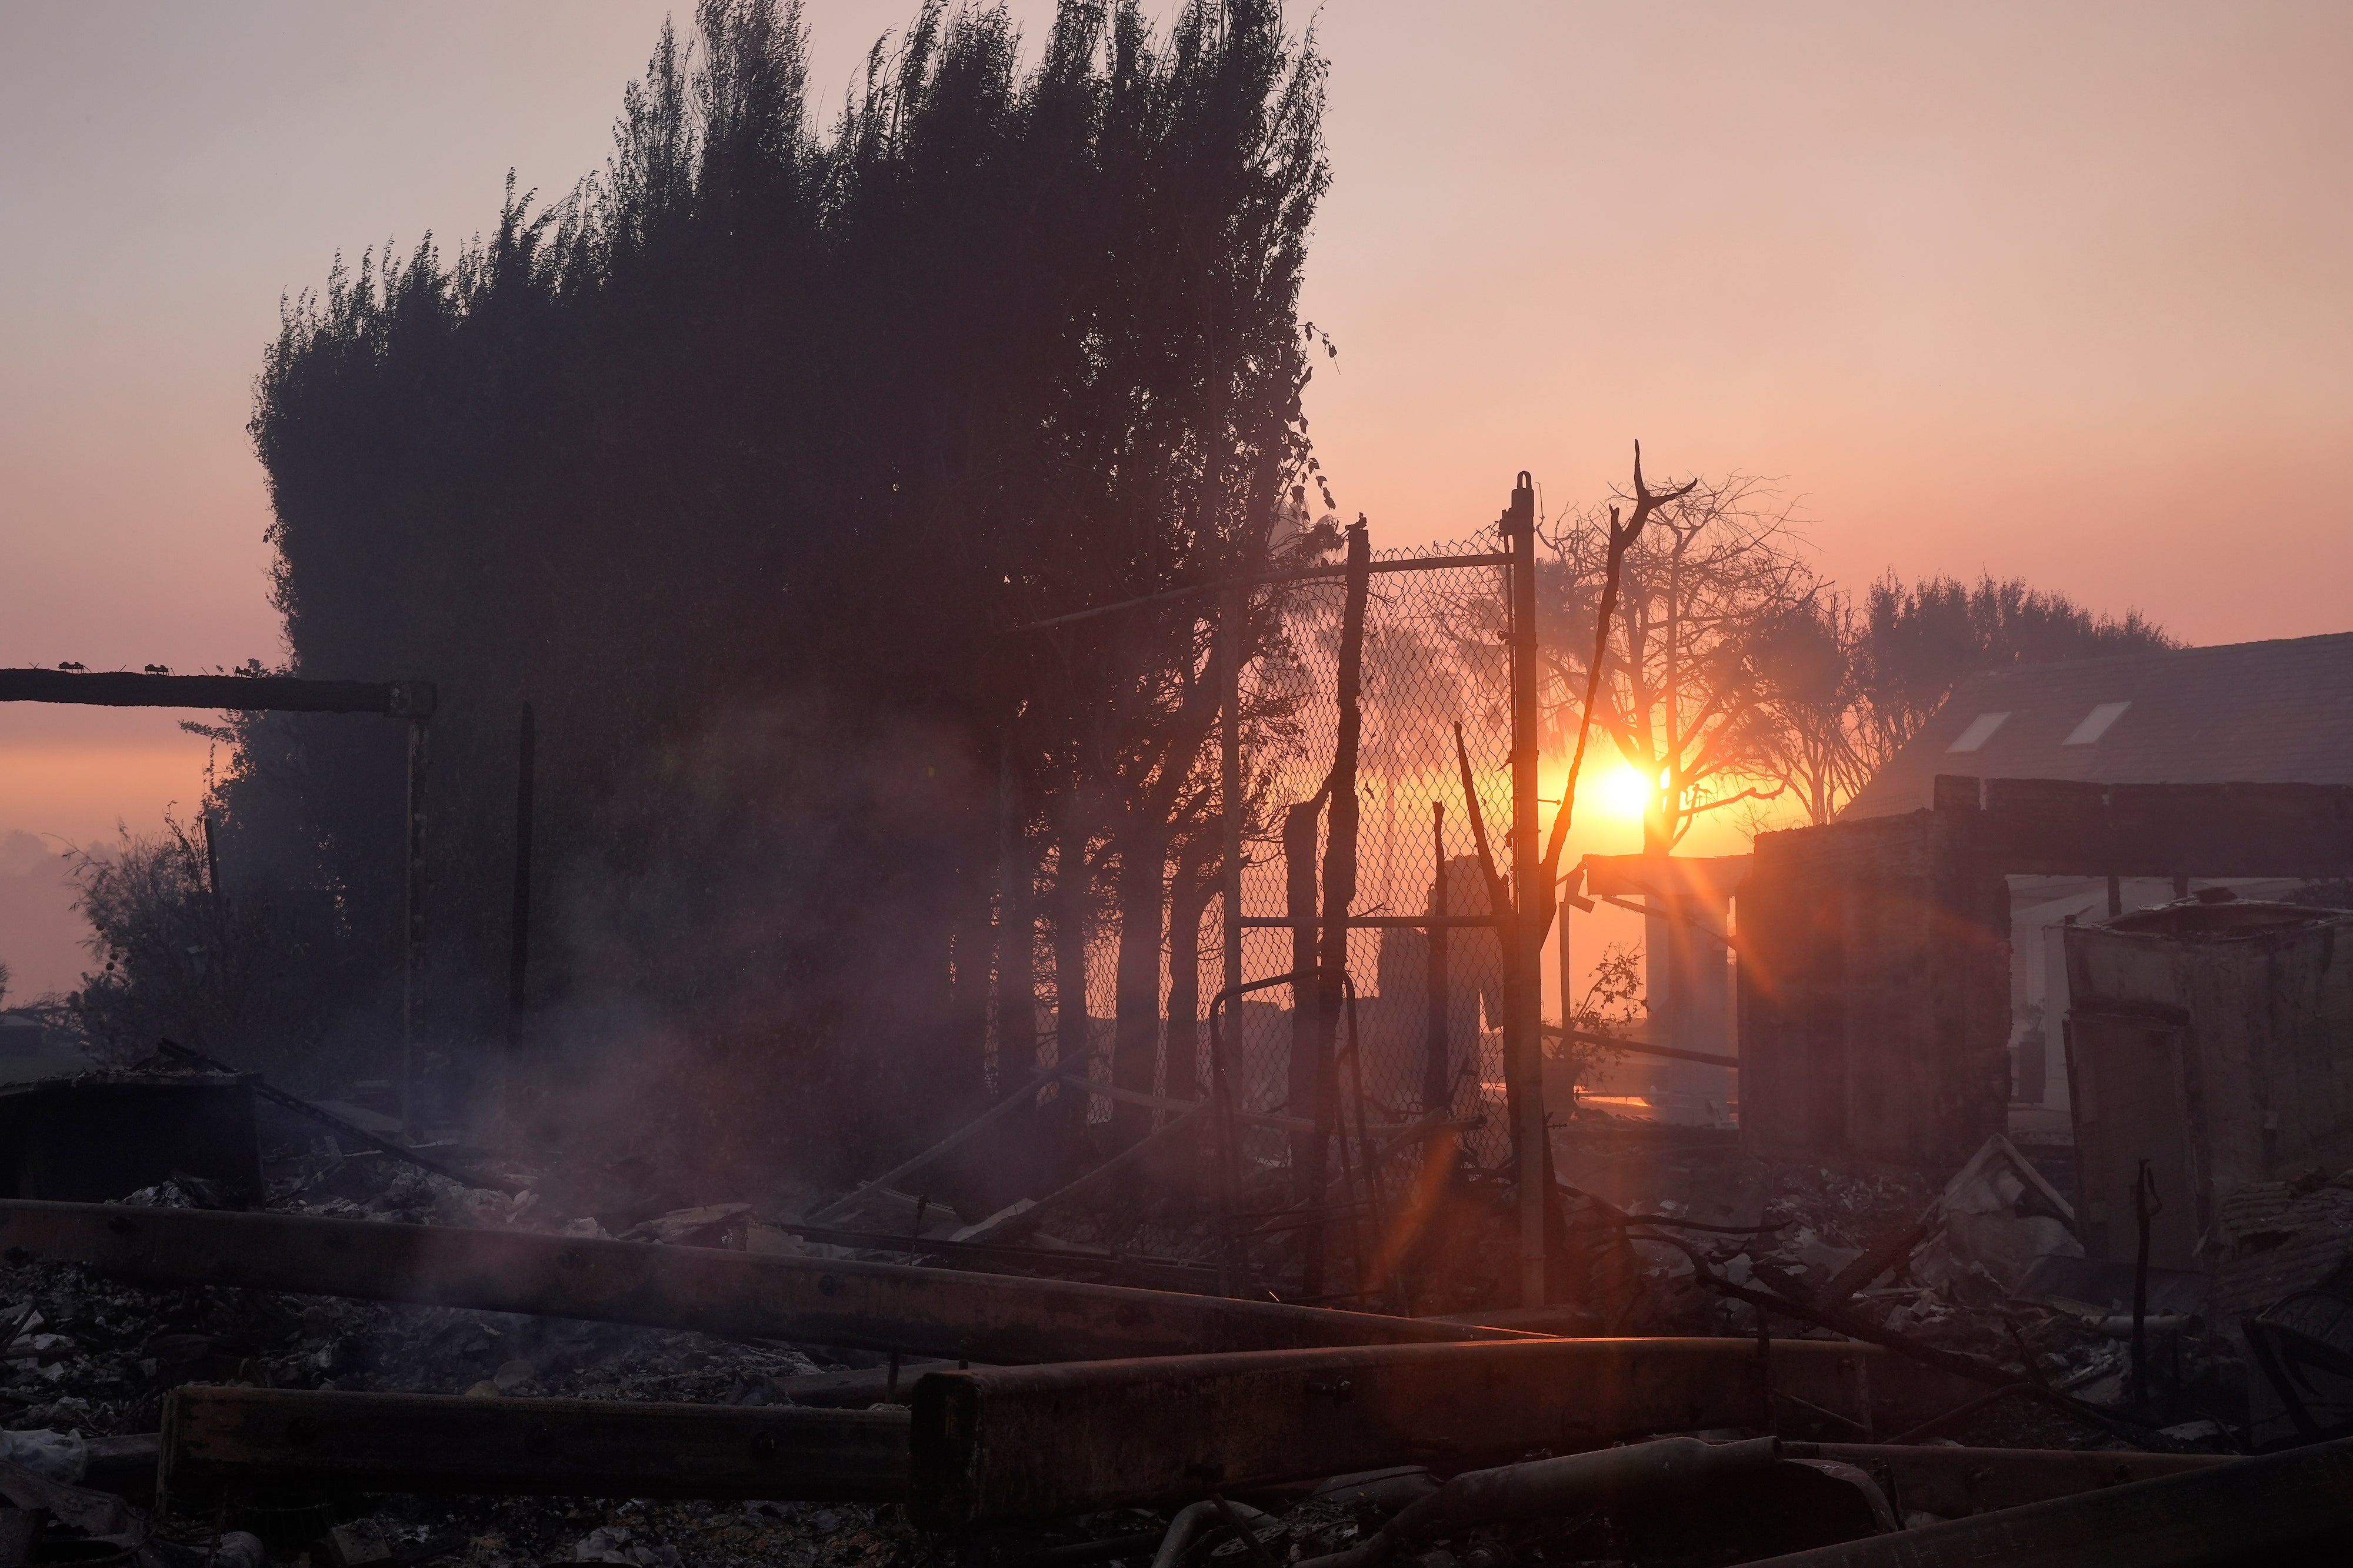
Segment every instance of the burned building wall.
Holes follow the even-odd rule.
[[[1949,808],[1760,835],[1753,871],[1739,893],[1743,1141],[1761,1152],[1846,1154],[1933,1168],[1955,1165],[2001,1126],[2007,1097],[2008,960],[2005,888],[1975,854],[1975,813]]]
[[[1939,776],[1933,808],[1761,836],[1741,900],[1740,979],[1743,1139],[1758,1151],[1865,1156],[1936,1169],[1956,1164],[2006,1122],[2010,1012],[2007,875],[2137,877],[2340,876],[2353,874],[2353,787],[2283,783],[2145,784]],[[2147,1091],[2160,1098],[2183,1094],[2189,1063],[2150,1060]],[[2248,1015],[2272,1004],[2248,993],[2231,1006]]]
[[[2268,904],[2168,906],[2100,927],[2073,927],[2063,935],[2072,1007],[2067,1026],[2078,1164],[2087,1248],[2094,1256],[2129,1263],[2138,1250],[2133,1189],[2147,1161],[2158,1207],[2151,1221],[2150,1261],[2163,1268],[2190,1268],[2221,1204],[2245,1186],[2353,1162],[2353,919]]]

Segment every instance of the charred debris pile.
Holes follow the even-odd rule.
[[[7,1336],[0,1549],[13,1562],[254,1563],[907,1563],[1452,1564],[1980,1561],[2224,1562],[2339,1530],[2353,1450],[2332,1434],[2323,1290],[2284,1319],[2263,1308],[2339,1261],[2346,1184],[2316,1175],[2233,1201],[2216,1272],[2123,1269],[2082,1257],[2070,1203],[2021,1150],[1996,1136],[1941,1184],[1894,1168],[1757,1157],[1721,1132],[1579,1115],[1555,1136],[1550,1304],[1518,1306],[1513,1173],[1472,1163],[1451,1134],[1428,1139],[1383,1191],[1419,1213],[1395,1250],[1357,1247],[1346,1215],[1284,1228],[1279,1169],[1244,1184],[1219,1223],[1210,1160],[1137,1161],[1071,1199],[966,1215],[905,1185],[759,1194],[679,1209],[641,1168],[531,1168],[450,1144],[413,1150],[348,1106],[323,1111],[181,1057],[47,1088],[51,1119],[111,1106],[132,1136],[81,1138],[78,1164],[20,1160],[0,1210],[0,1333]],[[213,1135],[166,1148],[138,1133],[141,1096],[174,1095]],[[2316,1397],[2289,1415],[2246,1394],[2285,1358]],[[1320,1233],[1329,1305],[1302,1302],[1306,1229]]]

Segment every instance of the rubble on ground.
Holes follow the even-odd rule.
[[[2131,1281],[2074,1246],[2066,1200],[2000,1139],[1940,1185],[1901,1169],[1758,1158],[1711,1129],[1637,1130],[1578,1118],[1555,1149],[1560,1185],[1550,1220],[1556,1320],[1603,1333],[1837,1340],[1821,1318],[2002,1370],[2062,1398],[1995,1400],[1941,1417],[1926,1442],[2055,1450],[2229,1454],[2248,1445],[2247,1366],[2231,1321],[2301,1288],[2327,1284],[2346,1252],[2353,1180],[2312,1176],[2237,1194],[2215,1227],[2212,1304],[2161,1279],[2141,1324],[2148,1385],[2132,1387]],[[59,1263],[2,1263],[0,1480],[75,1489],[87,1456],[109,1442],[155,1432],[173,1386],[209,1382],[277,1389],[757,1405],[786,1403],[804,1378],[813,1408],[904,1399],[924,1369],[876,1353],[536,1316],[206,1287],[131,1285]],[[356,1495],[249,1500],[203,1519],[153,1516],[142,1496],[77,1531],[55,1494],[38,1561],[62,1561],[78,1539],[135,1551],[141,1568],[216,1568],[239,1558],[331,1568],[440,1563],[486,1568],[543,1563],[898,1565],[954,1556],[986,1568],[1068,1568],[1160,1556],[1181,1510],[1139,1507],[986,1531],[950,1543],[917,1527],[899,1504]],[[263,1209],[279,1214],[902,1264],[970,1244],[971,1217],[923,1194],[879,1189],[828,1230],[797,1224],[787,1204],[681,1203],[626,1169],[560,1180],[514,1165],[493,1168],[512,1193],[464,1184],[323,1136],[270,1159]],[[1516,1308],[1519,1196],[1510,1173],[1454,1161],[1418,1191],[1407,1246],[1358,1258],[1359,1227],[1341,1205],[1324,1227],[1324,1296],[1335,1305],[1505,1323]],[[1443,1479],[1411,1466],[1232,1499],[1254,1543],[1220,1515],[1186,1561],[1300,1563],[1368,1547],[1399,1509]],[[1198,1186],[1066,1213],[988,1258],[989,1269],[1066,1272],[1141,1258],[1175,1269],[1215,1267],[1230,1241]],[[1736,1561],[1725,1542],[1678,1538],[1671,1519],[1606,1512],[1482,1522],[1410,1544],[1420,1568],[1493,1568],[1552,1562]],[[1240,1182],[1232,1252],[1261,1289],[1295,1296],[1306,1249],[1286,1171],[1265,1163]],[[1933,1521],[1883,1475],[1810,1460],[1810,1480],[1785,1472],[1778,1488],[1826,1487],[1860,1531]],[[184,1173],[118,1199],[132,1207],[214,1207],[226,1202],[215,1184]],[[1834,1413],[1786,1406],[1783,1429],[1852,1438]],[[1763,1532],[1756,1550],[1805,1542]]]

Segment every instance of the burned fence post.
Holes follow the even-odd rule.
[[[1448,882],[1443,801],[1433,801],[1433,877],[1428,911],[1430,916],[1426,953],[1426,1040],[1421,1107],[1427,1113],[1451,1103],[1452,1077],[1450,1021],[1450,945]]]
[[[1293,1010],[1284,1110],[1293,1117],[1318,1122],[1322,1079],[1315,1056],[1320,995],[1314,973],[1316,967],[1315,851],[1322,795],[1290,807],[1285,814],[1282,839],[1287,919],[1291,932]],[[1320,1203],[1320,1153],[1314,1132],[1297,1132],[1290,1140],[1294,1201],[1303,1204]],[[1314,1232],[1307,1236],[1309,1277],[1305,1289],[1311,1296],[1320,1290],[1320,1246]]]
[[[1345,1136],[1336,1080],[1338,1029],[1347,995],[1349,917],[1357,882],[1357,839],[1360,811],[1356,773],[1361,741],[1363,646],[1370,559],[1367,528],[1362,517],[1348,530],[1345,599],[1336,680],[1337,731],[1333,766],[1324,789],[1330,804],[1324,862],[1322,925],[1318,945],[1313,1069],[1317,1079],[1313,1110],[1292,1111],[1308,1116],[1315,1124],[1306,1177],[1312,1188],[1304,1202],[1324,1202],[1326,1153],[1335,1130]],[[1310,1256],[1320,1263],[1323,1247],[1320,1234],[1310,1233]],[[1319,1279],[1306,1284],[1310,1299],[1321,1294]]]
[[[1535,496],[1530,473],[1521,471],[1500,528],[1514,558],[1511,566],[1512,856],[1513,912],[1502,929],[1506,949],[1504,1052],[1518,1178],[1523,1297],[1526,1306],[1542,1305],[1546,1292],[1545,1190],[1550,1182],[1540,1042],[1542,927],[1536,914],[1543,898],[1538,805],[1538,739]]]

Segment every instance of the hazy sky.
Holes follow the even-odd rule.
[[[1312,16],[1333,66],[1329,130],[1336,182],[1316,234],[1306,311],[1343,350],[1310,400],[1314,431],[1345,510],[1368,511],[1384,543],[1457,534],[1493,520],[1518,468],[1533,468],[1552,508],[1599,494],[1640,435],[1657,470],[1744,470],[1778,477],[1835,574],[2012,572],[2206,642],[2346,629],[2353,544],[2342,474],[2353,415],[2353,6],[2333,4],[1615,5],[1335,1]],[[603,157],[623,83],[641,68],[667,5],[629,0],[158,4],[0,2],[0,662],[201,668],[281,653],[268,600],[267,499],[241,426],[281,294],[318,283],[336,250],[471,234],[493,219],[505,172],[554,195]],[[164,715],[0,710],[0,826],[87,838],[196,799],[205,752]],[[812,0],[818,84],[835,99],[874,36],[906,20],[912,0]]]

